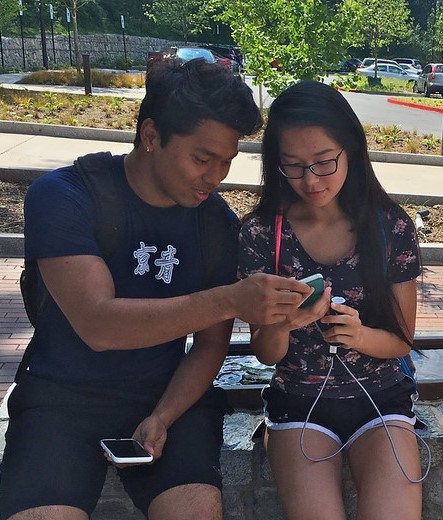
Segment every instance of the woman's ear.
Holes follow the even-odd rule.
[[[149,152],[153,151],[155,147],[159,145],[160,139],[158,132],[155,128],[154,122],[151,118],[146,118],[143,122],[141,126],[140,133],[140,138],[142,147],[149,153]]]

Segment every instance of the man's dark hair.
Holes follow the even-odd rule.
[[[167,144],[172,135],[190,135],[204,120],[215,120],[237,131],[242,135],[251,135],[258,131],[262,123],[261,115],[253,99],[251,89],[223,65],[207,63],[202,59],[195,59],[182,64],[171,62],[159,62],[150,67],[146,79],[146,95],[141,105],[137,123],[137,129],[134,146],[139,146],[141,126],[144,120],[149,118],[154,121],[155,128],[159,132],[162,146]]]

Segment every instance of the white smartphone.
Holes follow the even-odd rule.
[[[100,442],[101,446],[114,462],[126,464],[137,463],[153,463],[153,456],[145,450],[141,443],[134,439],[130,438],[124,438],[122,439],[102,439]]]
[[[304,308],[313,304],[320,298],[324,291],[324,280],[322,274],[317,273],[310,276],[297,280],[304,283],[314,288],[314,292],[310,295],[308,299],[304,301],[300,308]]]

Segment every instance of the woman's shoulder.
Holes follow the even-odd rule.
[[[383,227],[393,235],[404,235],[405,233],[409,234],[415,230],[415,227],[413,221],[402,207],[394,203],[390,207],[381,211],[383,222]]]

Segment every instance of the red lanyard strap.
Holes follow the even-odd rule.
[[[279,211],[275,217],[275,274],[279,275],[278,274],[278,269],[280,256],[281,242],[282,219],[282,215]]]

